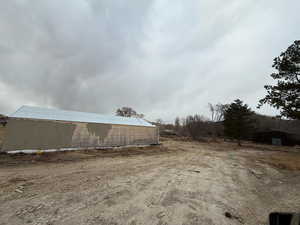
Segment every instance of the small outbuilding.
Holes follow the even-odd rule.
[[[122,146],[139,145],[147,145],[158,144],[159,140],[159,135],[158,128],[141,118],[132,118],[116,116],[109,116],[92,113],[70,111],[27,106],[23,106],[14,113],[10,115],[5,126],[5,136],[1,151],[26,150],[58,150],[85,149]]]
[[[280,130],[265,130],[267,131],[263,131],[255,132],[254,135],[253,140],[256,142],[261,143],[275,145],[280,145],[278,146],[285,145],[290,146],[294,145],[299,144],[299,141],[297,139],[297,135],[292,133],[290,133]]]

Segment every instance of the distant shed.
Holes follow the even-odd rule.
[[[276,130],[265,130],[267,131],[263,131],[255,132],[254,135],[253,140],[256,142],[261,143],[275,145],[285,145],[290,146],[295,145],[300,143],[298,139],[297,141],[297,135],[292,133],[284,132],[286,131]]]
[[[135,145],[145,145],[158,144],[159,140],[159,133],[157,127],[140,118],[131,118],[115,116],[107,116],[93,113],[79,112],[27,106],[23,106],[9,117],[6,127],[6,133],[1,151],[26,150],[38,150],[61,149],[83,149]]]

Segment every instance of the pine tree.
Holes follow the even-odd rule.
[[[266,85],[264,86],[268,93],[265,97],[259,101],[258,109],[264,104],[268,104],[276,108],[281,110],[280,114],[284,117],[294,119],[300,119],[300,40],[293,43],[285,52],[282,52],[280,56],[275,58],[273,66],[278,72],[271,74],[271,77],[277,81],[277,85]]]
[[[253,115],[253,111],[249,108],[247,104],[243,104],[242,100],[237,99],[226,108],[224,115],[224,130],[225,136],[232,138],[237,140],[239,147],[241,144],[241,140],[247,138],[248,138],[250,133],[253,128],[253,122],[254,122],[251,116]]]

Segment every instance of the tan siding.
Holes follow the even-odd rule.
[[[2,149],[7,150],[41,149],[42,150],[50,149],[69,148],[100,147],[135,145],[139,145],[158,144],[158,133],[156,127],[129,126],[123,125],[97,124],[74,122],[51,121],[43,120],[21,119],[14,118],[9,120],[7,127],[7,135],[4,141]]]

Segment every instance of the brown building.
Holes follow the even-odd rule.
[[[138,118],[131,118],[115,116],[108,116],[92,113],[78,112],[27,106],[23,106],[9,117],[7,124],[5,126],[5,135],[1,150],[3,151],[24,150],[54,150],[59,149],[63,150],[74,149],[84,149],[108,147],[137,145],[145,145],[158,144],[159,140],[159,135],[158,128],[142,119]]]

